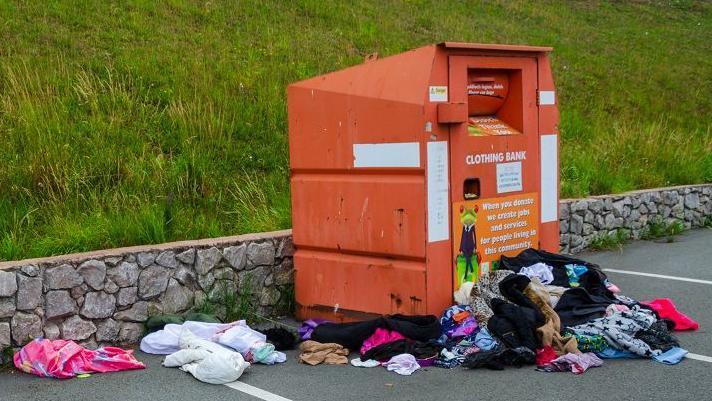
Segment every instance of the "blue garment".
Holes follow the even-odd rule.
[[[482,328],[476,335],[474,340],[474,344],[479,348],[484,351],[489,351],[497,347],[497,342],[489,333],[487,328]]]
[[[679,363],[685,356],[689,352],[679,347],[674,347],[659,355],[653,356],[653,359],[658,362],[665,364],[672,365]]]
[[[631,352],[627,351],[623,351],[612,347],[609,347],[600,352],[594,352],[599,357],[605,359],[633,359],[640,358],[640,356]]]
[[[582,275],[588,271],[587,267],[582,265],[568,264],[565,267],[569,282],[570,287],[579,287],[579,280]]]

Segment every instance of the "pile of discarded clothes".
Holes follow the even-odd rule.
[[[347,364],[350,351],[357,351],[360,355],[349,362],[352,366],[369,368],[381,366],[403,375],[409,375],[425,366],[500,369],[530,365],[543,372],[569,372],[580,374],[593,367],[601,366],[606,358],[649,358],[664,364],[676,364],[687,354],[671,331],[698,329],[697,323],[677,310],[673,302],[666,298],[649,301],[638,301],[620,294],[620,289],[610,282],[598,266],[582,260],[528,248],[515,257],[502,257],[498,269],[483,276],[475,283],[467,283],[454,294],[459,304],[447,309],[440,317],[392,315],[362,322],[334,323],[321,320],[307,320],[300,328],[300,362],[308,364]]]
[[[278,341],[268,339],[267,335],[248,327],[245,319],[231,323],[219,323],[192,321],[165,324],[163,328],[149,334],[142,339],[140,348],[143,352],[151,354],[167,355],[163,362],[164,367],[176,367],[191,374],[198,380],[213,384],[223,384],[237,380],[251,364],[259,363],[269,365],[286,362],[286,355],[277,349],[276,344],[282,349],[293,345],[294,339],[292,334],[283,329],[270,329],[269,333]]]
[[[24,346],[14,354],[13,361],[16,368],[21,371],[43,377],[65,379],[90,374],[139,369],[145,369],[144,364],[135,359],[132,351],[114,347],[103,347],[96,350],[91,350],[81,346],[70,340],[52,340],[37,338]]]

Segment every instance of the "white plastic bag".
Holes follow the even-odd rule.
[[[215,343],[198,337],[189,330],[184,328],[179,339],[179,344],[182,349],[166,357],[162,365],[168,367],[178,367],[182,370],[190,373],[197,379],[204,382],[214,384],[223,384],[237,380],[249,365],[240,354]]]

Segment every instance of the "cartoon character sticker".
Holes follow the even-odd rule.
[[[461,238],[456,259],[456,265],[458,285],[465,281],[475,281],[479,274],[479,264],[481,260],[481,256],[477,249],[477,235],[475,226],[477,219],[478,206],[476,205],[469,207],[463,204],[459,210],[459,219],[462,226]]]
[[[465,257],[465,278],[472,275],[474,268],[472,262],[473,253],[476,256],[476,235],[475,224],[477,220],[477,215],[478,207],[476,204],[472,209],[468,209],[463,204],[460,208],[460,221],[462,225],[462,233],[459,252]],[[476,261],[479,262],[479,257]]]

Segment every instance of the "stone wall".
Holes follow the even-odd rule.
[[[281,305],[293,302],[293,274],[291,229],[285,231],[117,249],[39,259],[0,263],[0,348],[10,344],[20,345],[37,336],[72,339],[90,346],[100,343],[132,343],[139,339],[143,331],[143,324],[150,315],[162,313],[180,313],[188,310],[224,288],[245,299],[261,314],[270,315]],[[632,238],[638,238],[649,220],[662,217],[666,222],[678,220],[687,228],[702,226],[712,215],[712,184],[637,191],[629,193],[560,201],[561,252],[576,253],[586,249],[597,235],[614,234],[618,228],[629,230]]]
[[[560,250],[565,253],[577,253],[587,248],[597,235],[614,235],[618,229],[625,229],[633,239],[638,239],[649,221],[660,219],[668,224],[678,220],[687,229],[703,226],[712,216],[712,184],[703,184],[645,190],[613,195],[596,196],[583,199],[561,200],[560,205]]]
[[[248,300],[259,313],[270,314],[284,302],[291,303],[293,275],[291,230],[277,232],[126,248],[22,261],[0,263],[0,348],[9,345],[21,345],[36,337],[72,339],[91,347],[99,343],[135,343],[141,338],[146,319],[153,314],[184,312],[225,288]]]

